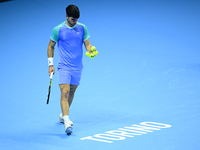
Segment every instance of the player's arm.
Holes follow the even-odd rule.
[[[47,53],[49,66],[49,70],[48,71],[50,76],[51,72],[55,73],[55,69],[53,65],[53,60],[54,52],[54,48],[56,44],[57,43],[51,40],[50,41],[48,47]]]
[[[84,41],[84,44],[87,51],[91,53],[91,49],[92,45],[90,44],[89,37],[88,39]]]
[[[49,46],[48,44],[48,49],[47,53],[48,57],[49,58],[54,56],[54,48],[56,44],[56,42],[55,42],[50,39]]]

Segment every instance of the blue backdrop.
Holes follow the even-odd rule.
[[[82,0],[14,0],[7,2],[0,3],[0,62],[1,66],[0,77],[0,150],[7,150],[19,149],[24,150],[45,150],[65,149],[74,150],[104,149],[151,150],[196,150],[200,148],[199,139],[200,104],[199,100],[200,94],[200,41],[200,0],[121,0],[104,0],[98,1]],[[74,123],[74,131],[70,137],[64,133],[64,126],[57,121],[60,113],[60,93],[57,72],[53,77],[51,97],[49,105],[46,105],[46,101],[49,81],[47,57],[47,46],[49,42],[52,29],[65,20],[65,7],[71,4],[76,4],[81,12],[80,22],[85,24],[89,31],[91,44],[97,47],[100,55],[93,59],[83,56],[84,69],[81,84],[78,88],[72,105],[70,109],[70,118]],[[97,137],[98,134],[104,134],[109,131],[141,124],[141,122],[156,122],[171,125],[171,127],[148,133],[120,140],[113,136],[101,138]],[[112,141],[112,143],[83,139],[89,136],[98,139]],[[56,67],[57,63],[57,49],[56,47],[54,61]]]

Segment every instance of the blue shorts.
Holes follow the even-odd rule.
[[[82,70],[75,71],[71,71],[64,69],[60,68],[58,69],[59,79],[59,84],[66,84],[79,85],[80,83],[81,76],[82,72]]]

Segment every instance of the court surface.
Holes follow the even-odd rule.
[[[19,149],[24,150],[56,150],[60,149],[73,150],[187,150],[198,150],[200,146],[199,128],[200,118],[200,22],[200,0],[194,0],[116,0],[92,0],[14,0],[0,3],[0,37],[1,41],[0,56],[1,71],[0,86],[0,150],[7,150]],[[84,68],[81,83],[77,90],[73,103],[70,109],[70,118],[74,123],[74,130],[71,136],[67,136],[64,132],[64,126],[58,120],[60,112],[60,94],[57,70],[53,77],[50,101],[47,106],[46,101],[49,81],[47,57],[47,47],[53,27],[65,21],[65,7],[71,4],[77,4],[82,14],[78,21],[86,25],[89,31],[91,44],[95,45],[100,55],[93,59],[83,56]],[[54,56],[55,67],[57,65],[57,47]]]

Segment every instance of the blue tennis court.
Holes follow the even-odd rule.
[[[24,150],[56,150],[60,149],[73,150],[162,150],[198,150],[200,146],[200,130],[199,126],[200,122],[200,11],[200,0],[116,0],[104,0],[98,1],[82,0],[13,0],[0,3],[0,37],[1,41],[0,56],[1,71],[0,86],[0,150],[7,150],[19,149]],[[81,83],[76,92],[74,100],[70,109],[70,118],[74,124],[73,133],[69,136],[64,133],[64,125],[60,123],[58,119],[61,112],[60,105],[60,90],[58,84],[58,75],[57,70],[53,77],[50,101],[48,105],[46,103],[49,81],[47,55],[47,48],[53,27],[54,27],[66,20],[65,9],[70,4],[74,4],[79,7],[81,15],[78,21],[86,25],[90,34],[90,42],[97,48],[99,55],[92,60],[84,55],[83,60],[84,68]],[[58,62],[57,57],[58,53],[56,47],[54,57],[54,62],[56,67]]]

